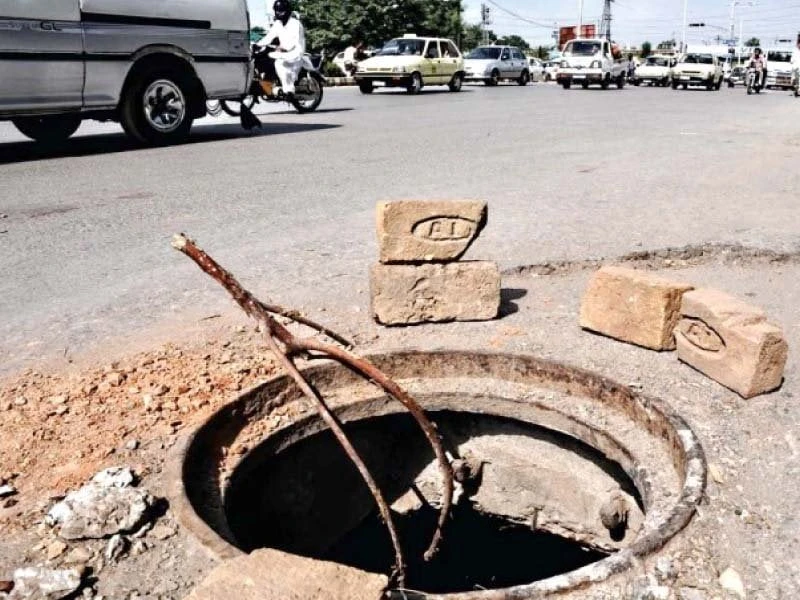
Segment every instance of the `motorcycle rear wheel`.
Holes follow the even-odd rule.
[[[308,74],[303,82],[303,87],[307,88],[308,92],[296,90],[295,94],[291,101],[294,108],[301,114],[315,111],[322,102],[324,94],[324,88],[321,82]]]

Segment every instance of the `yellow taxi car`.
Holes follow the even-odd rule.
[[[369,94],[373,92],[376,82],[386,87],[403,87],[411,94],[417,94],[427,85],[447,85],[452,92],[460,91],[464,78],[464,59],[456,45],[451,40],[431,37],[421,37],[411,34],[407,34],[401,38],[395,38],[386,43],[373,57],[359,63],[354,77],[362,93]]]

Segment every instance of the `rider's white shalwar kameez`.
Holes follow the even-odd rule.
[[[297,17],[291,16],[285,25],[279,20],[275,21],[266,35],[259,41],[259,45],[267,45],[275,39],[279,40],[281,51],[273,51],[268,55],[275,60],[275,68],[282,85],[283,93],[294,93],[296,80],[302,67],[302,61],[306,48],[305,35],[303,26]]]

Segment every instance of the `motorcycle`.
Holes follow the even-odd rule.
[[[221,110],[231,116],[240,117],[244,106],[249,112],[258,102],[288,102],[300,113],[307,113],[315,111],[320,105],[323,99],[325,79],[320,70],[325,58],[325,53],[321,55],[315,55],[305,54],[302,59],[302,67],[295,85],[295,93],[290,97],[283,92],[280,81],[276,75],[271,76],[257,67],[254,71],[254,78],[251,84],[250,93],[239,101],[223,100],[219,103]],[[262,50],[254,49],[254,58],[277,49],[273,47],[266,47]]]
[[[746,79],[747,85],[747,94],[750,95],[754,92],[758,95],[763,88],[763,82],[764,74],[763,70],[758,70],[753,66],[747,68],[747,75]]]
[[[795,69],[793,76],[793,91],[794,97],[800,97],[800,69]]]

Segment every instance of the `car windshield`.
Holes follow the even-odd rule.
[[[601,48],[601,42],[587,41],[573,41],[568,44],[564,52],[566,54],[571,54],[574,56],[592,56],[600,52]]]
[[[684,57],[683,62],[690,64],[713,64],[713,56],[704,54],[689,54]]]
[[[388,41],[384,46],[377,54],[381,56],[412,55],[421,55],[424,49],[425,41],[418,39],[409,39],[399,38]]]
[[[466,59],[486,59],[495,60],[499,59],[501,52],[501,48],[497,47],[480,47],[473,50],[467,55]]]
[[[668,61],[666,58],[658,57],[648,57],[646,63],[647,66],[664,66],[664,67],[668,66]]]
[[[767,53],[767,61],[772,62],[791,62],[792,54],[791,52],[771,51]]]

